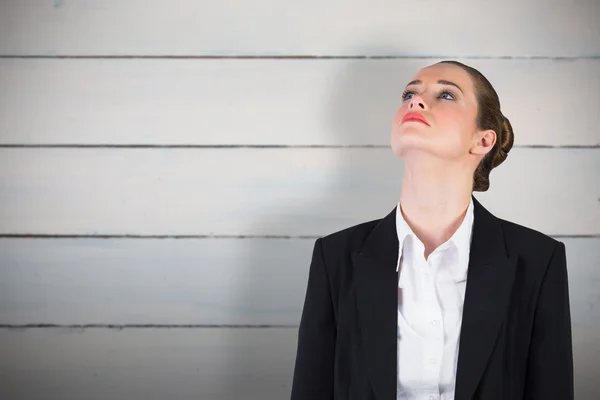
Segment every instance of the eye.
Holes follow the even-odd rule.
[[[408,100],[413,97],[415,93],[412,91],[407,90],[403,92],[402,96],[402,100],[404,101]]]
[[[455,100],[455,98],[453,94],[451,92],[447,91],[442,91],[440,94],[439,98],[441,98],[447,100]]]

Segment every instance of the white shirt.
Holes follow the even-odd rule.
[[[472,198],[464,219],[459,227],[449,240],[440,246],[425,260],[423,243],[415,236],[403,217],[398,203],[396,213],[396,225],[399,242],[398,268],[400,269],[398,291],[397,400],[454,400],[456,370],[458,357],[458,351],[473,222],[473,203]]]

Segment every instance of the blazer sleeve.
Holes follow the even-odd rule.
[[[310,267],[307,288],[298,333],[298,341],[291,395],[291,400],[331,400],[333,396],[333,384],[334,358],[336,334],[336,324],[328,276],[323,255],[322,244],[322,238],[318,238],[315,243]]]
[[[574,400],[573,362],[571,321],[565,246],[562,242],[558,242],[545,273],[538,299],[529,351],[525,389],[525,399],[530,400],[555,399]]]

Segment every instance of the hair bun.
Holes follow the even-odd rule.
[[[494,158],[493,167],[496,167],[502,163],[507,158],[508,154],[512,147],[514,142],[514,135],[512,127],[509,120],[504,116],[502,116],[503,120],[503,127],[499,139],[501,142],[499,147],[498,152]]]

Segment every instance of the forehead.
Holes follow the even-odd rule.
[[[464,92],[473,92],[473,83],[468,73],[459,66],[448,64],[435,64],[419,70],[414,76],[413,80],[421,80],[425,85],[430,84],[434,84],[441,80],[449,81],[459,85]]]

